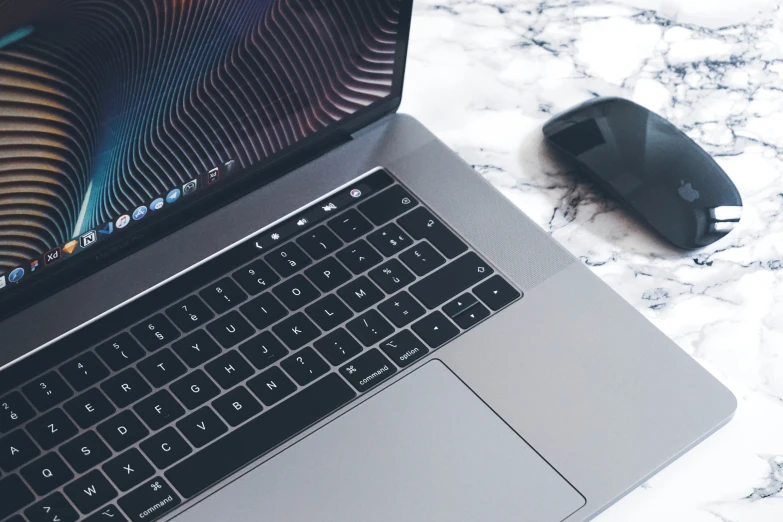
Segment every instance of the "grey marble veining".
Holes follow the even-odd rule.
[[[545,229],[704,366],[732,389],[740,401],[737,416],[728,426],[600,516],[600,522],[634,521],[701,522],[778,522],[783,520],[783,11],[778,0],[617,0],[612,2],[507,0],[417,0],[402,111],[416,116]],[[714,156],[741,190],[745,206],[743,220],[735,232],[714,245],[696,252],[678,252],[659,241],[586,181],[554,164],[542,145],[540,126],[553,114],[594,95],[626,96],[673,121]]]

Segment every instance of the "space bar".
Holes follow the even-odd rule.
[[[190,497],[204,490],[309,426],[326,416],[351,400],[357,395],[344,380],[334,373],[324,378],[252,420],[168,470],[165,475],[172,485],[185,497]]]

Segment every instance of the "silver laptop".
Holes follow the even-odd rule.
[[[178,521],[587,521],[727,422],[736,408],[732,394],[504,198],[414,118],[394,113],[401,99],[411,0],[196,0],[8,0],[0,4],[0,483],[0,520],[13,522]]]

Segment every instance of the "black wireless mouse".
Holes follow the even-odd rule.
[[[711,244],[729,233],[739,221],[742,209],[741,196],[732,181],[707,152],[665,119],[635,103],[621,98],[595,98],[557,115],[547,122],[543,131],[548,142],[557,150],[573,159],[582,171],[624,204],[667,241],[680,248],[693,249]]]

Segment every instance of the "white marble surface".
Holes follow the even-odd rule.
[[[407,81],[402,111],[416,116],[545,229],[675,341],[732,389],[740,401],[736,417],[728,426],[597,518],[601,522],[783,522],[783,173],[783,11],[778,0],[617,0],[610,2],[582,0],[416,0]],[[662,244],[592,187],[555,166],[541,148],[540,128],[550,115],[596,94],[626,96],[672,120],[717,158],[741,190],[746,208],[740,228],[717,244],[696,253],[679,253]]]

